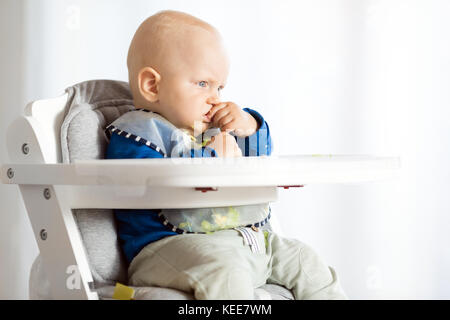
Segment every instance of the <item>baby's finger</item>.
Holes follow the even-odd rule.
[[[212,119],[218,111],[226,107],[227,105],[227,103],[221,103],[214,105],[206,115],[210,118],[208,119]]]
[[[216,112],[215,114],[211,119],[212,123],[218,127],[221,119],[229,114],[230,114],[230,109],[225,107]]]
[[[231,114],[228,114],[220,119],[218,125],[218,126],[221,130],[222,131],[227,131],[227,130],[231,131],[235,128],[232,127],[232,125],[234,118]]]
[[[232,121],[228,122],[221,126],[220,125],[220,130],[224,132],[235,132],[236,128],[236,123],[234,118],[233,117]]]

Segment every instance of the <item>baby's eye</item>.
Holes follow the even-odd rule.
[[[206,87],[208,83],[205,81],[201,81],[197,83],[202,87]]]

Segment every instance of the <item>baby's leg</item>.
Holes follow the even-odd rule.
[[[271,265],[272,269],[272,273],[268,280],[270,282],[282,285],[293,291],[296,300],[301,300],[309,299],[314,300],[323,300],[348,299],[341,287],[335,271],[326,265],[312,248],[297,240],[284,238],[269,232],[268,241],[269,246],[268,250],[272,255]]]
[[[226,230],[207,235],[199,235],[191,234],[168,237],[148,245],[133,259],[128,271],[130,285],[141,286],[154,286],[167,287],[193,293],[196,299],[254,299],[254,287],[265,283],[264,275],[257,277],[266,271],[268,259],[266,255],[260,254],[256,260],[247,258],[254,256],[248,246],[244,245],[242,237],[234,230]]]

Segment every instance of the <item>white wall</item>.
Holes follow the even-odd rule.
[[[369,207],[366,213],[373,217],[370,231],[374,240],[373,258],[383,275],[383,286],[379,292],[382,297],[433,298],[450,298],[450,250],[446,247],[450,240],[449,230],[450,196],[450,111],[448,107],[450,103],[450,39],[447,34],[450,27],[450,2],[445,0],[429,1],[369,1],[364,27],[364,59],[361,64],[363,87],[358,102],[363,109],[359,118],[365,127],[360,133],[365,144],[363,152],[390,153],[397,152],[402,157],[403,167],[402,177],[398,182],[387,185],[375,185],[366,189],[365,194]]]
[[[29,221],[20,195],[17,187],[0,185],[0,299],[27,298],[28,275],[31,264],[37,253],[37,247]],[[26,97],[23,86],[26,70],[23,62],[25,58],[24,41],[24,28],[23,3],[19,1],[1,1],[0,6],[0,41],[1,45],[0,58],[0,163],[7,162],[5,135],[7,125],[17,117],[30,96]]]
[[[447,106],[450,102],[449,86],[450,82],[450,41],[448,37],[450,5],[448,1],[394,0],[340,0],[226,1],[105,1],[60,0],[30,1],[1,0],[0,7],[1,29],[0,134],[3,138],[7,126],[22,110],[27,101],[57,96],[68,86],[81,81],[97,78],[127,80],[125,57],[132,35],[142,20],[160,9],[176,9],[193,14],[215,25],[223,33],[231,56],[232,68],[224,98],[260,110],[270,124],[277,154],[369,154],[401,156],[403,169],[399,180],[357,185],[311,185],[299,190],[280,190],[280,200],[272,206],[287,236],[295,237],[310,244],[336,269],[349,296],[356,299],[399,298],[450,298],[450,277],[446,272],[450,266],[450,254],[445,245],[450,239],[446,226],[450,225],[449,178],[450,115]],[[38,251],[17,187],[0,185],[0,299],[27,299],[28,270]],[[0,162],[7,161],[4,142],[0,142]]]

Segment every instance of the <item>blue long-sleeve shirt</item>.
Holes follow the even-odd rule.
[[[123,115],[106,128],[106,132],[110,138],[105,157],[107,159],[161,158],[170,157],[215,157],[216,153],[214,149],[208,147],[194,148],[187,150],[182,140],[186,137],[174,126],[164,118],[157,114],[140,109],[136,109]],[[128,263],[148,244],[168,236],[172,236],[178,234],[162,224],[158,216],[159,209],[115,209],[114,212],[118,227],[118,233],[119,241]],[[242,151],[243,156],[271,155],[272,145],[268,124],[258,112],[248,108],[242,109],[251,114],[258,122],[259,128],[253,135],[243,138],[235,137],[238,145]]]

